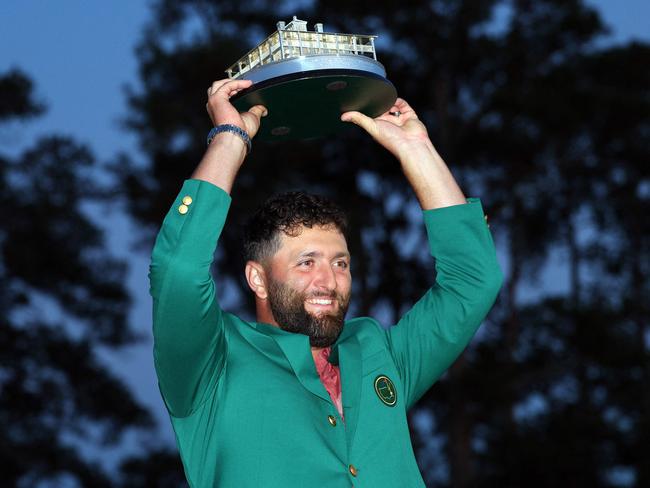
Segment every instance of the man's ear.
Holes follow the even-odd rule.
[[[267,287],[266,286],[266,274],[264,268],[260,263],[253,261],[247,261],[245,268],[245,274],[248,285],[258,298],[264,300],[268,297]]]

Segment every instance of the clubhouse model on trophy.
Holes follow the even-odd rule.
[[[252,86],[233,97],[231,101],[238,110],[243,111],[257,104],[266,106],[269,114],[264,120],[257,135],[257,140],[292,140],[313,138],[334,133],[350,126],[340,121],[340,115],[347,111],[359,111],[371,117],[379,116],[392,106],[397,96],[395,88],[386,77],[385,68],[377,60],[374,41],[377,36],[323,32],[323,24],[317,23],[314,31],[307,31],[307,22],[298,19],[294,16],[292,22],[277,22],[277,30],[226,70],[228,77],[234,79],[240,78],[253,80]]]

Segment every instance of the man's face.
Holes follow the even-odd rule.
[[[281,247],[270,260],[268,279],[268,300],[274,319],[281,328],[287,331],[309,335],[311,347],[327,347],[334,343],[342,330],[344,318],[349,304],[351,286],[350,257],[345,239],[335,227],[303,228],[299,235],[292,237],[281,234]]]

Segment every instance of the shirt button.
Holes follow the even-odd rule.
[[[184,196],[182,200],[182,203],[187,206],[191,205],[193,201],[193,199],[188,195],[189,196]]]
[[[352,476],[356,477],[357,475],[357,469],[354,465],[350,464],[349,467],[349,471]]]
[[[334,416],[330,415],[328,415],[328,420],[331,425],[332,426],[336,426],[336,418]]]
[[[188,211],[189,210],[187,205],[183,204],[181,204],[178,208],[178,212],[183,215],[187,213]]]

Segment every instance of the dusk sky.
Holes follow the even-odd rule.
[[[124,85],[138,86],[137,65],[134,50],[149,16],[149,1],[3,0],[0,4],[0,70],[4,72],[13,67],[19,68],[35,81],[36,98],[47,106],[47,113],[38,119],[24,124],[12,124],[0,130],[0,152],[13,154],[30,145],[40,136],[53,133],[68,135],[91,148],[100,161],[107,161],[121,151],[126,151],[138,159],[134,137],[120,129],[119,120],[126,115],[126,103],[123,91]],[[131,247],[135,230],[118,207],[109,215],[107,233],[111,248],[118,255],[129,259],[130,269],[129,286],[135,301],[131,316],[133,329],[149,338],[151,325],[147,272],[149,257],[145,252],[135,252]],[[151,339],[137,345],[104,355],[118,375],[134,389],[137,398],[153,407],[160,422],[162,435],[168,442],[173,442],[173,434],[156,385],[151,353]],[[633,39],[650,42],[650,0],[588,0],[588,4],[596,6],[613,32],[603,43],[625,43]],[[323,22],[327,28],[327,19],[306,19],[310,23]],[[196,162],[188,161],[188,173]],[[224,73],[214,73],[215,80],[222,77]],[[206,134],[209,129],[209,121],[206,114]],[[205,134],[196,134],[197,138],[204,138]],[[378,48],[383,49],[380,38]]]

